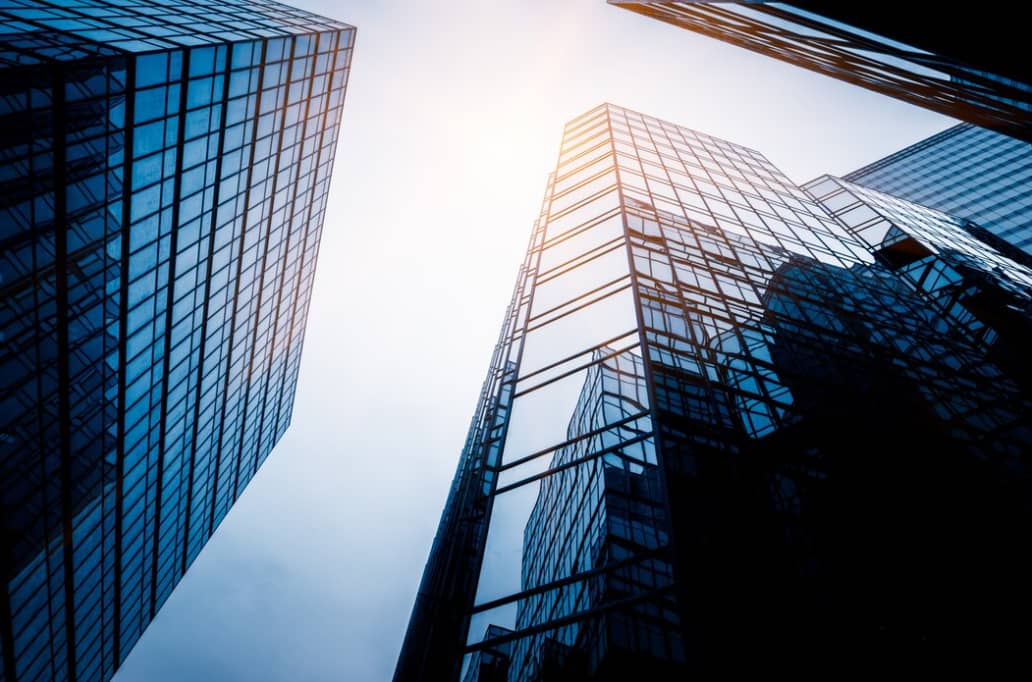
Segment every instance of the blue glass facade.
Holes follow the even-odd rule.
[[[3,533],[0,549],[0,680],[108,680],[290,423],[292,403],[355,29],[275,2],[231,0],[214,5],[163,0],[128,3],[15,1],[0,5],[0,121],[4,191],[0,200],[0,475]]]
[[[401,680],[681,680],[693,673],[728,676],[777,668],[813,674],[916,662],[932,670],[956,661],[1013,658],[1030,631],[1023,614],[1032,603],[1026,535],[1032,521],[1032,387],[1026,350],[1032,342],[1032,270],[974,237],[964,220],[829,176],[799,188],[754,150],[608,104],[569,122],[421,584],[394,679]]]
[[[865,186],[972,221],[993,234],[1032,254],[1032,144],[968,124],[960,124],[844,176],[846,180]]]

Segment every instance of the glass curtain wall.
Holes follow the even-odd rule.
[[[934,290],[915,285],[900,250],[937,269],[960,261],[936,247],[894,247],[867,238],[855,216],[833,215],[825,191],[818,202],[754,150],[611,105],[602,105],[569,123],[423,579],[395,679],[536,680],[559,679],[682,679],[685,672],[747,666],[810,642],[818,651],[804,657],[817,666],[862,645],[885,654],[884,627],[899,638],[932,636],[938,645],[952,638],[937,591],[988,572],[970,561],[938,568],[956,546],[979,547],[994,571],[1016,557],[1003,539],[1028,523],[1026,458],[1031,444],[1027,389],[994,346],[1001,324],[985,314],[974,323]],[[1028,295],[1031,272],[973,239],[965,263],[975,273],[1006,269],[1006,296]],[[903,201],[893,219],[900,234],[965,233],[949,216],[922,217]],[[952,497],[963,481],[972,482],[972,499],[958,505]],[[959,599],[950,605],[975,614],[979,605]],[[990,540],[974,530],[995,527]]]
[[[0,114],[3,191],[0,206],[0,546],[0,680],[110,679],[288,426],[355,29],[275,3],[228,0],[217,7],[159,0],[129,4],[85,0],[77,3],[16,2],[0,7]]]

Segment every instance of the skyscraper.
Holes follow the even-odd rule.
[[[352,27],[266,0],[202,3],[183,0],[147,0],[130,4],[85,0],[77,3],[17,2],[0,7],[0,70],[3,191],[0,195],[0,339],[0,488],[3,531],[0,543],[0,680],[101,680],[110,678],[285,430],[289,421],[354,35]]]
[[[1032,255],[1032,144],[968,124],[959,124],[846,175],[843,179],[862,185],[969,220]]]
[[[1027,348],[1032,339],[1032,271],[973,236],[966,220],[828,176],[800,188],[754,150],[606,103],[568,123],[417,596],[394,679],[537,680],[685,679],[687,673],[778,669],[833,672],[905,661],[934,665],[982,655],[1013,656],[1030,631],[1022,615],[1032,601],[1027,584],[1032,416]]]
[[[610,4],[706,35],[960,119],[1032,142],[1032,68],[1026,54],[1025,24],[1017,13],[1008,10],[968,8],[963,11],[931,6],[911,13],[885,3],[833,3],[805,0],[790,2],[744,1],[740,2],[609,0]]]

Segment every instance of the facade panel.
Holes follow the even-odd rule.
[[[844,176],[846,180],[969,220],[1032,255],[1032,144],[967,124],[960,124]]]
[[[2,680],[109,679],[290,422],[290,409],[354,33],[351,27],[271,2],[227,2],[214,6],[169,0],[119,4],[92,1],[76,3],[23,2],[0,8],[0,76],[4,190],[0,205],[3,366],[0,420],[3,588],[0,592]]]
[[[1028,633],[1019,616],[1031,599],[1024,581],[1032,435],[1027,347],[1032,316],[1032,270],[972,236],[964,220],[831,177],[800,188],[754,150],[611,105],[602,105],[569,123],[417,597],[395,679],[571,680],[682,679],[687,673],[759,670],[778,660],[798,671],[843,670],[849,661],[881,666],[902,658],[929,664],[1005,651]]]

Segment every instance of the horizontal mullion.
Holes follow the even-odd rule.
[[[603,300],[629,289],[633,286],[633,282],[628,282],[627,284],[604,294],[588,300],[580,305],[548,320],[532,326],[528,325],[525,330],[525,334],[541,328]],[[581,298],[585,295],[583,295],[577,298]]]
[[[596,259],[613,251],[624,245],[625,237],[622,235],[595,247],[537,274],[537,285],[543,284],[565,274],[570,270]],[[585,258],[590,254],[591,258]]]
[[[560,374],[550,378],[540,383],[517,392],[513,395],[513,399],[517,398],[530,393],[550,384],[573,375],[583,370],[628,351],[640,345],[638,341],[624,347],[616,349],[612,352],[598,359],[577,366]],[[577,354],[582,356],[584,352]],[[596,348],[588,350],[596,350]]]
[[[646,440],[654,435],[654,431],[650,430],[645,433],[634,437],[615,445],[608,447],[586,456],[575,459],[558,466],[553,467],[510,484],[498,488],[490,494],[494,497],[509,491],[560,472],[592,461],[606,455],[616,453],[623,448]],[[643,463],[638,460],[633,460],[639,463]]]
[[[474,606],[470,614],[474,614],[490,610],[512,602],[585,580],[594,576],[628,567],[634,564],[648,559],[657,558],[668,553],[668,546],[663,546],[645,551],[628,558],[553,581],[500,598]]]
[[[521,383],[527,379],[566,363],[576,358],[598,349],[605,347],[630,335],[639,333],[636,327],[584,350],[579,351],[547,365],[519,377],[516,382],[517,384]]]
[[[593,194],[553,214],[549,213],[546,221],[550,224],[575,212],[585,207],[609,194],[619,190],[619,184],[615,182],[613,184],[599,190]]]
[[[511,462],[494,467],[489,466],[484,468],[498,472],[502,472],[533,460],[541,456],[551,453],[560,448],[572,445],[580,441],[606,432],[612,429],[620,427],[637,420],[650,416],[648,409],[573,438],[568,439],[553,446],[536,451]]]
[[[628,273],[608,281],[594,288],[567,299],[561,303],[543,311],[537,313],[528,318],[527,323],[533,323],[542,318],[557,312],[585,298],[603,291],[626,280],[630,283],[630,274]],[[606,254],[598,254],[600,256]]]
[[[561,618],[551,620],[545,623],[533,626],[504,635],[467,645],[463,650],[464,654],[483,650],[529,636],[581,621],[613,610],[625,608],[641,602],[668,594],[673,592],[675,586],[671,584],[654,590],[615,601]]]
[[[614,207],[576,227],[566,231],[558,235],[543,242],[540,246],[534,250],[541,251],[552,247],[598,226],[610,218],[625,211],[623,205]]]

